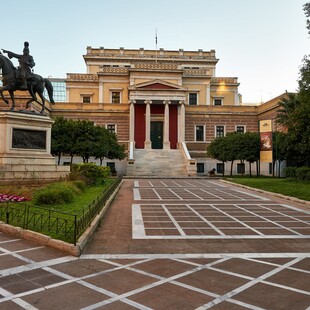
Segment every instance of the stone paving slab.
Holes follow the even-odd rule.
[[[310,305],[310,260],[308,209],[297,204],[235,187],[212,180],[125,180],[118,194],[85,252],[78,258],[0,233],[0,309],[199,309],[307,309]],[[139,189],[151,189],[152,200]],[[139,217],[133,210],[137,205],[141,206]],[[136,229],[140,230],[140,236],[135,234]]]

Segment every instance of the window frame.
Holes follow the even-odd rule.
[[[222,106],[224,102],[224,98],[216,97],[214,97],[213,100],[213,105],[216,106]],[[215,104],[216,100],[219,100],[220,102],[220,104]]]
[[[109,91],[109,99],[111,104],[116,104],[121,104],[123,99],[123,88],[110,88]],[[116,102],[114,103],[113,100],[113,93],[119,93],[119,101],[118,103]]]
[[[236,125],[235,128],[235,132],[240,133],[245,133],[246,131],[246,126],[244,125]],[[237,129],[239,128],[237,127],[243,127],[243,132],[239,132]]]
[[[215,138],[221,137],[225,137],[226,133],[226,126],[224,125],[215,125]],[[223,135],[217,135],[218,131],[217,130],[218,127],[223,127]]]
[[[197,168],[197,174],[201,174],[205,173],[205,163],[201,162],[197,162],[196,166]]]
[[[199,101],[199,99],[198,101],[199,96],[198,92],[192,92],[194,91],[188,93],[188,105],[191,106],[197,106]],[[193,98],[189,98],[192,96],[190,95],[195,95],[196,97],[195,99],[195,103],[191,103],[191,99]]]
[[[194,136],[195,140],[193,141],[198,142],[205,142],[205,135],[206,137],[205,132],[205,125],[197,124],[199,125],[195,125],[195,138]],[[197,137],[197,127],[202,127],[202,140],[198,140]]]
[[[115,123],[107,123],[105,126],[105,127],[108,131],[112,133],[117,134],[117,124]],[[110,126],[114,126],[114,131],[113,131],[108,128]]]

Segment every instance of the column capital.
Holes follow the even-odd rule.
[[[180,106],[181,105],[185,105],[186,104],[184,100],[180,100],[182,101],[179,101]]]
[[[164,100],[163,103],[164,104],[166,105],[167,103],[168,105],[172,103],[171,102],[170,100]]]
[[[129,100],[129,104],[135,104],[136,102],[136,100]]]
[[[152,104],[152,100],[145,100],[144,103],[147,104]]]

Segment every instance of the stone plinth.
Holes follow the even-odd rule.
[[[65,176],[70,172],[70,167],[64,166],[56,166],[54,157],[50,154],[51,150],[51,129],[53,122],[49,117],[36,114],[29,114],[17,112],[0,112],[0,181],[7,181],[11,180],[18,181],[22,181],[35,179],[54,180]]]

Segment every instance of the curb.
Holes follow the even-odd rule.
[[[225,183],[232,185],[236,185],[235,186],[251,190],[262,193],[272,195],[276,197],[299,203],[308,205],[309,207],[310,205],[310,201],[299,199],[295,197],[288,196],[281,194],[268,191],[240,184],[235,183],[230,181],[224,180],[223,179],[219,181]]]
[[[52,237],[33,231],[24,229],[20,227],[15,227],[0,221],[0,231],[14,237],[36,243],[36,244],[52,248],[60,251],[72,256],[79,257],[94,233],[100,222],[105,213],[115,197],[121,186],[123,182],[123,179],[109,198],[100,212],[94,219],[90,225],[79,239],[76,245],[60,240],[51,238]]]

